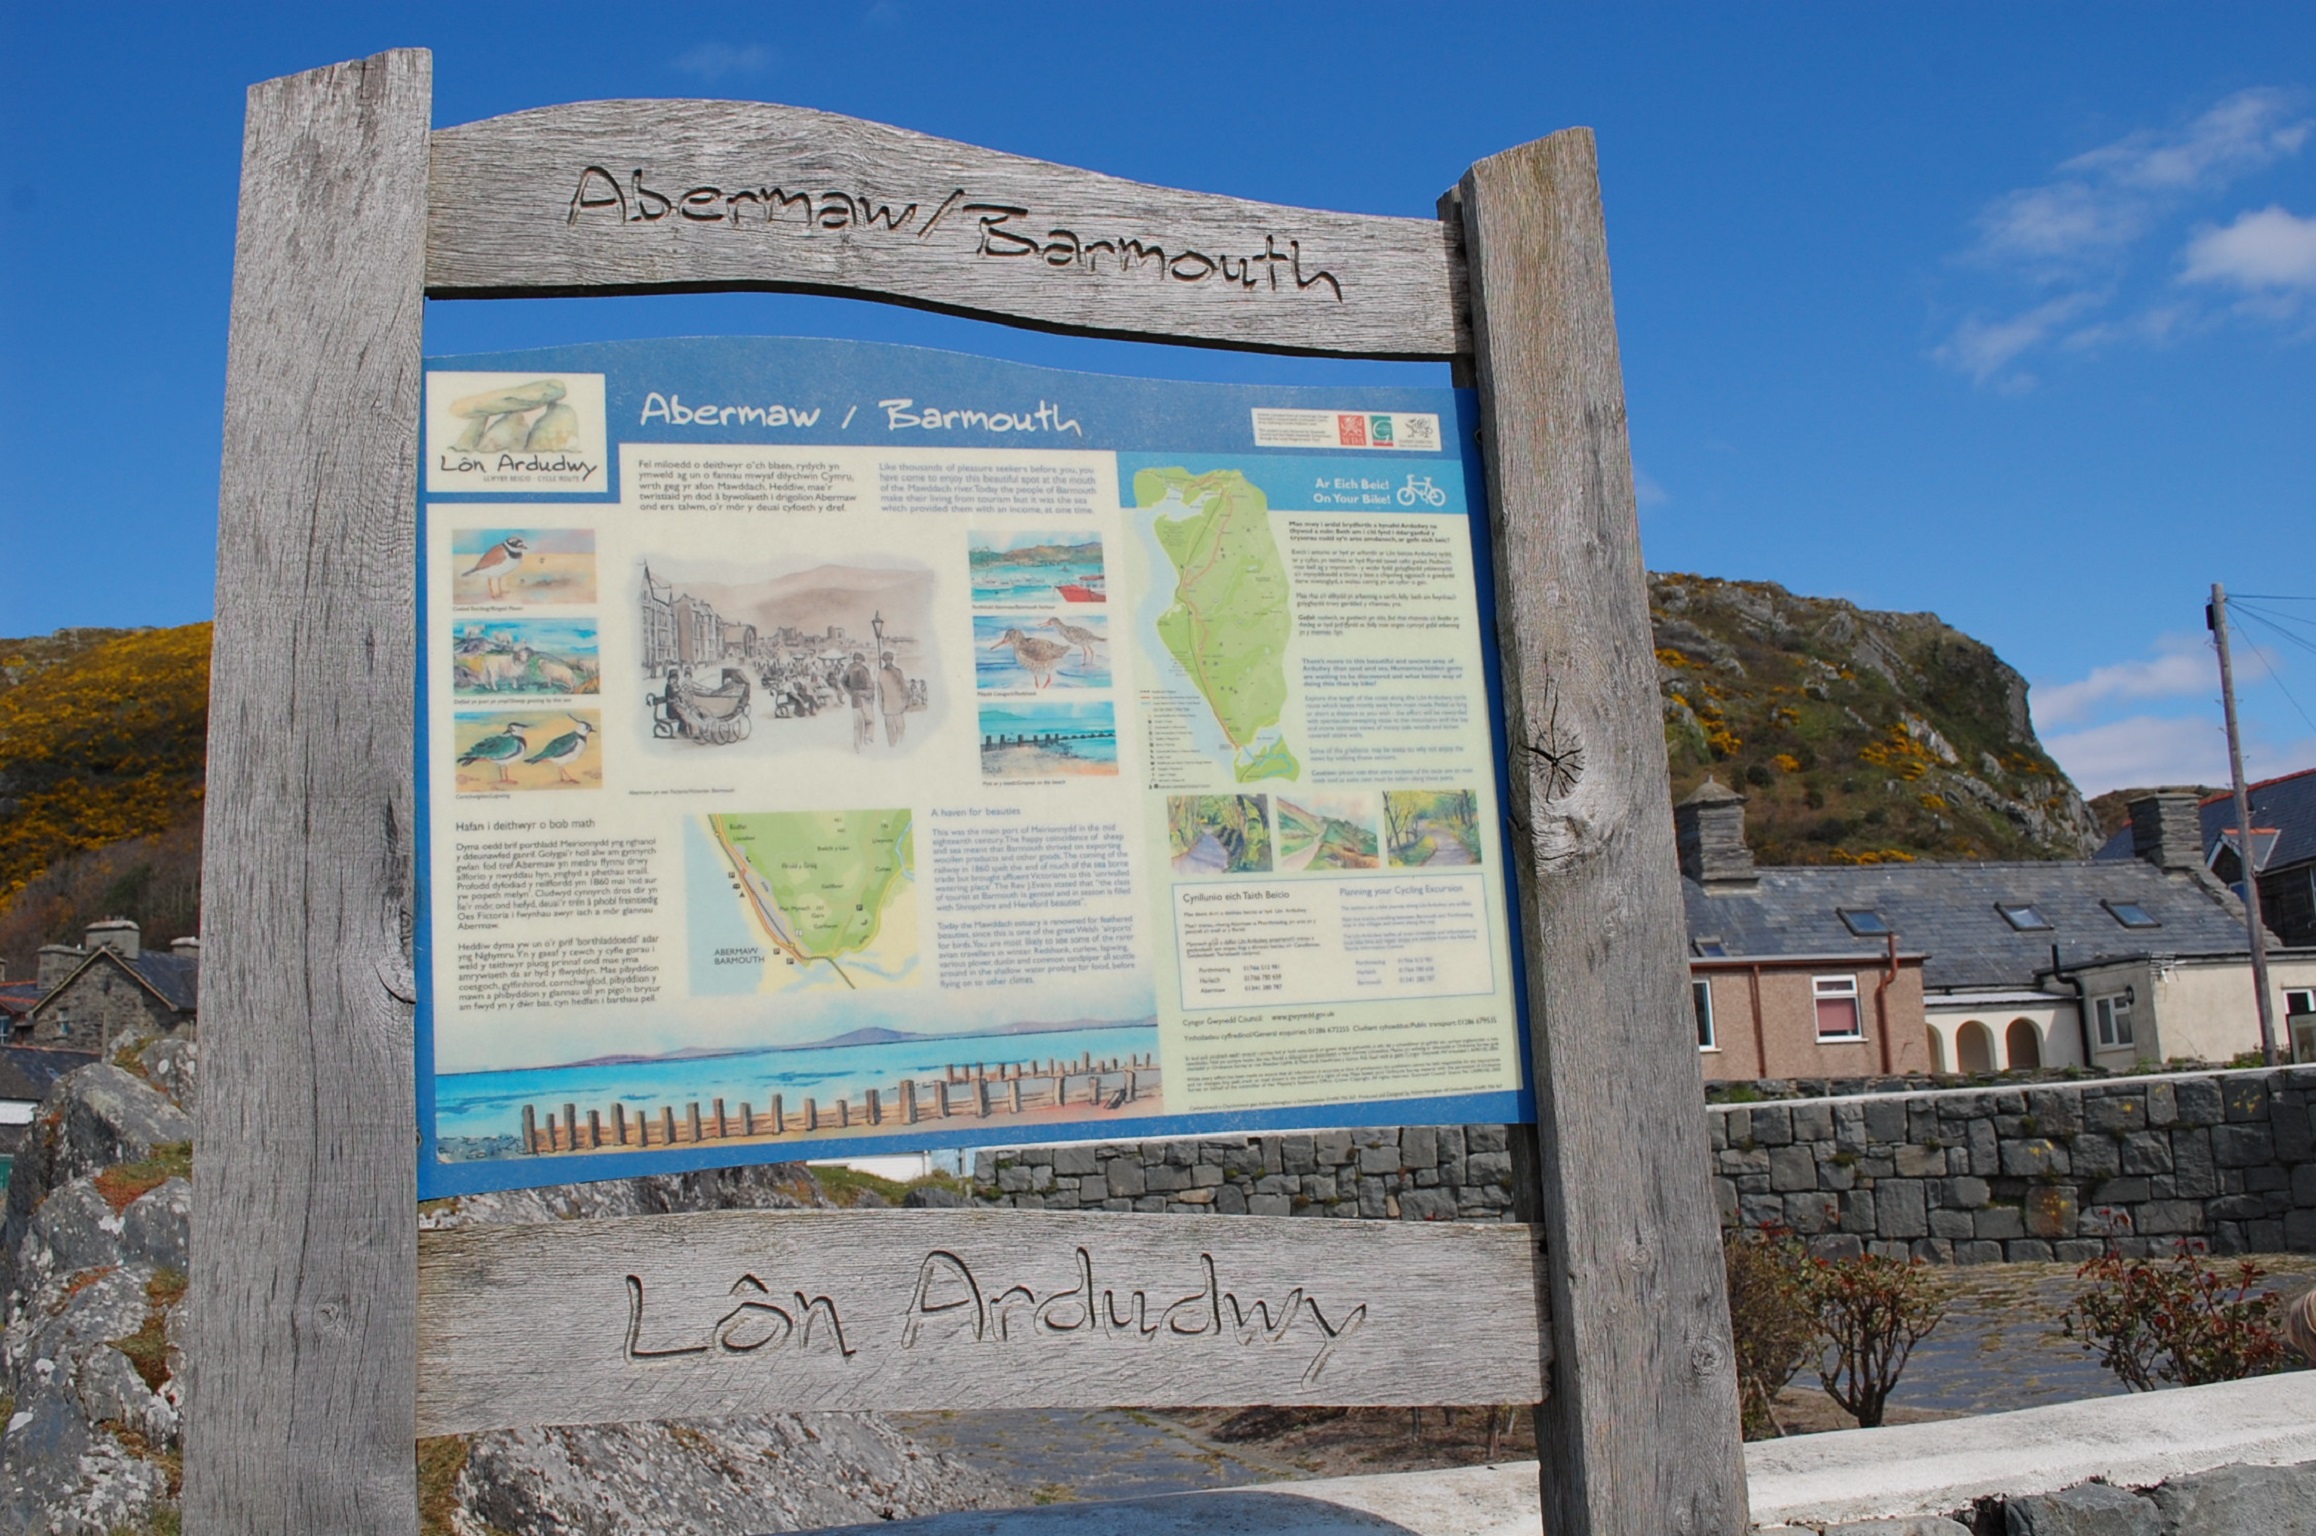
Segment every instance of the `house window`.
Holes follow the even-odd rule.
[[[2289,989],[2284,994],[2286,1015],[2316,1015],[2316,989]]]
[[[1698,1048],[1702,1051],[1717,1051],[1711,990],[1709,980],[1696,979],[1691,982]]]
[[[1718,936],[1700,936],[1693,941],[1693,948],[1696,955],[1703,958],[1726,958],[1728,951],[1725,940]]]
[[[2160,922],[2149,914],[2140,904],[2128,902],[2104,901],[2103,905],[2120,925],[2128,929],[2147,929],[2161,926]]]
[[[1853,934],[1863,937],[1882,937],[1894,931],[1884,915],[1872,909],[1837,909],[1837,913]]]
[[[1813,989],[1818,1037],[1821,1042],[1863,1038],[1857,980],[1854,975],[1813,977]]]
[[[2100,1048],[2123,1047],[2134,1044],[2131,997],[2128,993],[2099,997],[2094,1003],[2097,1037]]]
[[[2019,931],[2048,931],[2053,927],[2034,905],[2026,903],[1996,903],[1996,910],[2013,929]]]

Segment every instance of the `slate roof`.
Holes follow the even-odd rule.
[[[2255,829],[2276,829],[2281,836],[2260,866],[2263,874],[2316,860],[2316,768],[2246,786]],[[2201,845],[2208,863],[2225,830],[2234,826],[2235,819],[2232,793],[2223,793],[2200,801]],[[2113,861],[2133,858],[2131,831],[2126,825],[2093,855],[2096,861]]]
[[[193,1012],[196,1006],[199,960],[166,952],[145,951],[128,964],[172,1007],[182,1012]]]
[[[100,945],[90,950],[87,956],[46,996],[53,997],[63,992],[92,965],[102,960],[122,967],[143,983],[174,1011],[193,1013],[197,1005],[198,960],[166,952],[146,951],[131,959],[120,956],[117,951]]]
[[[27,1014],[40,995],[37,984],[32,982],[0,983],[0,1026],[11,1026]]]
[[[1756,887],[1706,891],[1695,881],[1683,878],[1687,923],[1691,941],[1718,936],[1731,956],[1880,955],[1884,941],[1854,933],[1839,914],[1843,908],[1877,911],[1894,931],[1902,952],[1925,952],[1924,985],[1932,989],[2037,986],[2037,973],[2051,970],[2054,943],[2067,967],[2136,955],[2230,953],[2246,948],[2241,917],[2212,889],[2186,874],[2168,874],[2145,860],[1763,867]],[[2021,932],[1997,911],[1997,904],[2031,904],[2051,927]],[[2101,901],[2138,904],[2160,927],[2126,930]]]
[[[23,1046],[0,1046],[0,1100],[35,1101],[45,1098],[56,1077],[96,1061],[96,1053]]]

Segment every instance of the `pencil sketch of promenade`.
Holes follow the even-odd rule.
[[[856,561],[715,566],[653,558],[639,567],[637,592],[643,697],[655,741],[763,752],[826,749],[870,756],[906,754],[923,741],[946,707],[935,680],[939,664],[930,638],[936,579],[929,566],[864,557]]]

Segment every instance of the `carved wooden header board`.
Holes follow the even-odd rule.
[[[1433,221],[1341,215],[1154,188],[800,109],[740,103],[603,103],[554,108],[429,133],[430,56],[406,50],[261,84],[250,92],[229,367],[205,873],[204,1076],[198,1154],[185,1524],[189,1531],[414,1532],[416,1434],[766,1408],[1192,1402],[1460,1403],[1539,1397],[1546,1526],[1557,1533],[1740,1532],[1746,1519],[1718,1239],[1685,1006],[1679,899],[1592,139],[1572,130],[1475,164]],[[905,1211],[837,1215],[752,1212],[420,1233],[414,1211],[411,915],[417,455],[422,297],[742,289],[849,293],[1058,330],[1295,352],[1456,360],[1480,388],[1538,1128],[1538,1226],[1507,1228]]]

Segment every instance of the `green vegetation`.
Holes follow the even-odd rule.
[[[2076,1274],[2084,1287],[2062,1315],[2063,1332],[2079,1341],[2134,1392],[2169,1385],[2201,1385],[2275,1373],[2291,1366],[2279,1296],[2259,1285],[2268,1272],[2249,1258],[2227,1265],[2206,1258],[2181,1241],[2171,1259],[2123,1258],[2111,1252],[2081,1265]]]
[[[939,1188],[967,1196],[971,1194],[970,1182],[951,1175],[934,1172],[906,1182],[896,1181],[845,1166],[812,1166],[808,1172],[833,1204],[846,1208],[878,1203],[899,1206],[910,1191],[923,1188]]]
[[[2024,679],[1984,645],[1930,615],[1868,612],[1837,600],[1798,597],[1775,585],[1663,573],[1649,580],[1674,797],[1684,797],[1710,774],[1747,796],[1747,839],[1765,864],[1859,863],[2083,857],[2098,832],[2078,792],[2034,736]]]
[[[99,1172],[93,1180],[96,1190],[116,1213],[124,1212],[130,1204],[171,1178],[192,1179],[192,1147],[190,1141],[159,1145],[144,1159],[112,1165]]]
[[[1954,1288],[1919,1260],[1896,1260],[1869,1253],[1831,1259],[1811,1256],[1805,1243],[1787,1228],[1724,1232],[1724,1258],[1744,1434],[1749,1440],[1783,1434],[1773,1410],[1778,1395],[1805,1365],[1814,1364],[1824,1392],[1866,1428],[1878,1427],[1913,1348],[1941,1322]]]
[[[205,764],[210,625],[153,630],[67,630],[42,638],[0,640],[0,940],[0,956],[11,976],[28,976],[39,944],[77,939],[83,925],[102,916],[130,916],[162,939],[196,932],[201,801]]]

